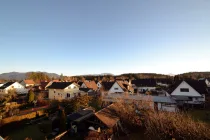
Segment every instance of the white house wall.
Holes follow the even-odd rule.
[[[81,86],[81,88],[87,88],[87,87],[84,82]]]
[[[193,96],[191,97],[200,96],[202,95],[200,94],[188,84],[184,81],[172,92],[171,96],[172,95],[175,95],[186,96],[190,97]],[[188,88],[189,90],[189,92],[181,92],[180,89],[182,88]]]
[[[119,86],[117,82],[115,82],[109,91],[108,94],[115,93],[120,93],[124,92],[122,88]]]
[[[99,90],[102,86],[100,82],[98,82],[97,85],[97,86]]]
[[[68,99],[73,98],[76,93],[76,96],[79,92],[80,94],[79,87],[75,86],[77,85],[71,84],[70,86],[64,89],[49,89],[49,99],[58,99],[56,100],[63,99]],[[67,97],[67,93],[71,94],[70,95],[70,97]]]
[[[19,84],[21,83],[16,82],[14,83],[8,87],[4,89],[0,89],[0,94],[8,94],[8,91],[14,89],[15,89],[18,94],[25,93],[27,92],[23,85]]]

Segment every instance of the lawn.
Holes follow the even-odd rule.
[[[10,132],[9,137],[13,140],[23,140],[28,137],[28,138],[32,138],[32,140],[44,140],[46,135],[48,135],[40,131],[38,124],[32,124],[34,125],[29,125],[17,130],[13,131],[11,131],[11,134]],[[49,122],[44,122],[44,123],[48,124],[47,123],[49,124]]]
[[[210,110],[191,110],[190,112],[189,110],[189,115],[192,116],[193,119],[202,121],[207,123],[210,124]],[[207,112],[209,114],[207,117]]]

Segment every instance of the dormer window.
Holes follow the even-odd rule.
[[[189,88],[180,88],[180,92],[189,92]]]

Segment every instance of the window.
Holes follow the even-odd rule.
[[[118,88],[114,88],[114,90],[118,90]]]
[[[180,92],[189,92],[189,88],[180,88]]]
[[[60,95],[60,93],[57,94]]]
[[[67,93],[67,97],[70,97],[70,95],[71,94]]]
[[[56,90],[54,90],[54,93],[56,93]]]

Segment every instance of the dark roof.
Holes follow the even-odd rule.
[[[77,84],[80,86],[82,86],[83,82],[78,82]]]
[[[85,119],[90,116],[94,114],[93,110],[81,110],[81,111],[71,114],[67,116],[67,119],[71,121],[83,121],[81,120]]]
[[[79,90],[86,92],[87,92],[92,89],[89,88],[79,88]]]
[[[6,83],[0,87],[0,89],[4,89],[10,86],[16,82],[8,82]]]
[[[42,89],[46,89],[45,88],[48,84],[50,82],[40,82],[40,85]]]
[[[207,94],[207,86],[205,82],[205,81],[190,80],[188,81],[184,81],[186,82],[198,92],[198,93],[203,94]]]
[[[207,86],[205,82],[206,81],[200,80],[202,81],[194,80],[178,80],[180,81],[176,81],[173,85],[171,85],[168,91],[168,93],[171,93],[184,81],[188,84],[199,93],[202,94],[207,94]]]
[[[177,101],[191,101],[189,97],[185,96],[173,96],[173,98]]]
[[[173,82],[173,80],[171,79],[156,79],[156,81],[161,83],[164,84],[172,84]]]
[[[50,89],[64,89],[73,83],[71,82],[54,82],[47,88]]]
[[[106,91],[110,90],[113,85],[115,82],[102,82],[102,85],[105,91]]]
[[[156,83],[155,79],[140,79],[136,80],[132,80],[131,83],[136,85],[138,87],[156,87]]]

